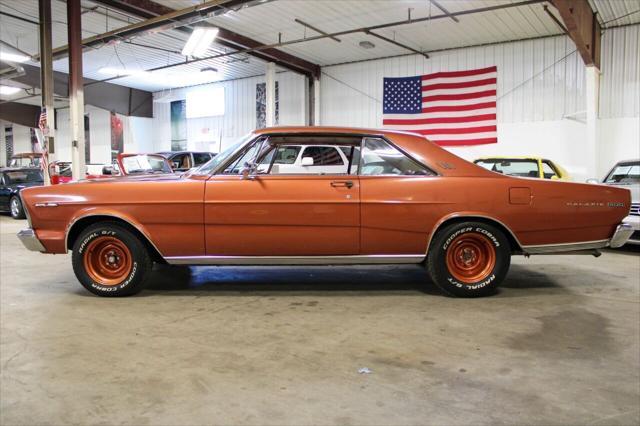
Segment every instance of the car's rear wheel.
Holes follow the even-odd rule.
[[[434,283],[447,295],[463,297],[475,297],[484,296],[494,293],[497,287],[504,279],[510,266],[511,254],[510,244],[503,232],[491,225],[480,222],[463,222],[450,225],[437,232],[432,241],[427,258],[427,268]]]
[[[72,260],[73,268],[77,278],[86,289],[95,294],[102,296],[126,296],[134,294],[143,289],[146,279],[152,268],[153,262],[147,249],[142,241],[135,235],[124,227],[114,222],[103,222],[89,226],[83,231],[76,240],[73,247]]]
[[[13,196],[10,200],[10,213],[13,219],[23,219],[26,217],[22,203],[19,196]]]

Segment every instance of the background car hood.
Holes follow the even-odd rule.
[[[627,189],[631,191],[631,197],[632,203],[640,203],[640,184],[608,184],[606,185]]]
[[[30,182],[28,183],[12,184],[5,186],[8,188],[18,191],[25,188],[44,185],[44,183],[42,182]]]

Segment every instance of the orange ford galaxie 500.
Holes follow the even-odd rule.
[[[597,254],[597,248],[622,246],[633,230],[621,221],[630,211],[630,191],[614,187],[510,177],[495,173],[461,159],[418,135],[393,131],[318,127],[269,128],[255,132],[199,168],[180,176],[121,177],[26,189],[20,192],[31,227],[17,234],[28,249],[48,253],[65,253],[71,249],[73,269],[80,283],[92,293],[107,296],[129,295],[142,290],[154,262],[189,265],[380,264],[424,263],[433,281],[449,296],[479,296],[491,293],[506,276],[512,255],[588,251]]]

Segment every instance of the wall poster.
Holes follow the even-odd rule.
[[[266,128],[266,83],[257,83],[256,86],[256,129]],[[274,125],[278,125],[279,121],[279,85],[276,80],[275,87],[275,120]]]
[[[110,120],[111,126],[111,157],[112,161],[116,160],[118,154],[123,152],[124,145],[123,134],[123,123],[121,119],[117,116],[115,112],[111,112]]]
[[[186,100],[179,100],[170,102],[171,124],[171,151],[182,151],[187,150],[187,137],[186,114]]]

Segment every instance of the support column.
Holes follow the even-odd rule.
[[[600,72],[596,66],[586,66],[586,119],[587,141],[586,140],[587,166],[586,173],[589,178],[600,178],[598,167],[598,128],[599,102]]]
[[[313,126],[319,126],[320,124],[320,78],[314,78],[313,85]]]
[[[275,63],[270,62],[267,64],[266,75],[266,127],[273,127],[275,124],[275,109],[276,105],[275,90],[276,77],[275,68]]]
[[[82,51],[81,10],[80,0],[67,0],[67,10],[69,57],[69,89],[70,123],[72,139],[72,175],[74,180],[78,180],[85,177],[85,150],[84,127],[84,105],[83,84]]]
[[[39,0],[39,36],[40,58],[41,94],[41,105],[47,117],[47,127],[44,132],[44,148],[46,153],[48,151],[49,161],[54,161],[55,145],[54,141],[55,129],[54,92],[53,94],[54,85],[52,61],[52,30],[51,7],[51,0]],[[45,185],[49,185],[50,181],[48,169],[44,168],[44,179]]]

